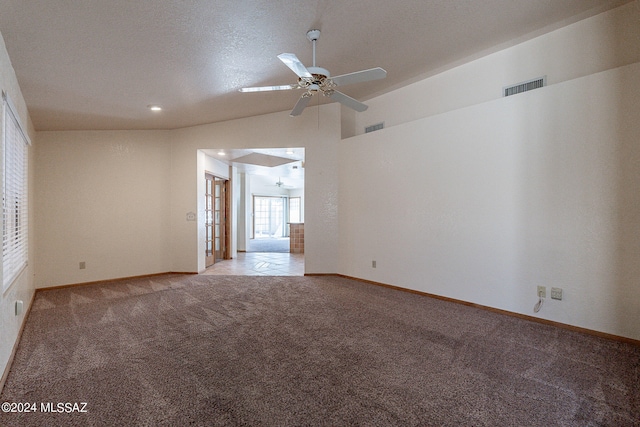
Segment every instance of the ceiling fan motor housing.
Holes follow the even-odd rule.
[[[330,74],[328,70],[324,68],[320,67],[307,67],[307,69],[315,78],[316,74],[317,76],[326,77],[324,78],[330,77]]]
[[[307,67],[308,71],[312,74],[312,78],[304,77],[299,78],[299,84],[302,88],[306,88],[310,91],[322,91],[330,89],[336,86],[331,80],[329,71],[323,68],[319,67]]]

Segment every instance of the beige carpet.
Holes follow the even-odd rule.
[[[36,413],[0,413],[1,426],[176,426],[191,425],[302,426],[640,426],[640,348],[460,305],[335,277],[266,277],[170,275],[38,292],[0,402],[36,403]],[[58,413],[42,413],[42,406],[86,402],[86,412]]]

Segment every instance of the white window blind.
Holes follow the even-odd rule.
[[[6,290],[17,277],[27,264],[28,254],[28,167],[27,163],[29,139],[24,132],[18,117],[7,94],[3,92],[3,122],[2,145],[2,166],[3,178],[2,185],[3,217],[2,258],[2,291]]]

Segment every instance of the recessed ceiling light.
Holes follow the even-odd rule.
[[[227,154],[222,150],[221,149],[218,153],[218,155],[224,156]]]
[[[153,104],[146,106],[152,111],[156,111],[154,112],[162,111],[162,107],[158,105],[154,105]]]

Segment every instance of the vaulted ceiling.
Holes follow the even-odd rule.
[[[0,29],[35,127],[39,130],[109,129],[171,129],[292,109],[301,93],[297,91],[258,93],[238,93],[240,87],[296,83],[297,77],[275,57],[282,52],[295,53],[306,66],[311,65],[312,47],[306,36],[307,30],[315,28],[322,30],[317,46],[317,64],[337,75],[374,67],[383,67],[388,73],[387,79],[345,86],[343,92],[362,101],[463,62],[623,4],[630,0],[303,0],[108,0],[59,1],[43,0],[0,0]],[[150,104],[162,105],[162,112],[149,111]]]

